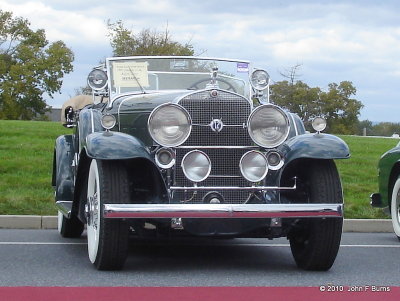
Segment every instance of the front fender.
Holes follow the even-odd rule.
[[[345,159],[350,157],[350,152],[349,148],[345,142],[337,136],[327,134],[323,134],[305,134],[296,136],[290,139],[286,143],[286,148],[287,152],[286,157],[286,164],[292,161],[300,158],[321,159]]]
[[[88,157],[105,160],[129,159],[138,158],[145,158],[152,160],[148,151],[143,143],[138,139],[130,135],[123,133],[109,131],[111,132],[97,132],[90,134],[86,137],[86,144],[85,148]]]
[[[57,138],[55,144],[55,150],[53,176],[55,187],[55,197],[56,201],[69,201],[73,200],[74,188],[74,176],[72,166],[74,155],[73,139],[72,135],[64,135]]]

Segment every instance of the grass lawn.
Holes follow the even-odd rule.
[[[55,139],[60,135],[73,131],[65,128],[60,123],[52,122],[28,121],[8,121],[0,120],[0,214],[47,215],[56,215],[54,204],[54,194],[51,182],[53,151]],[[387,216],[380,210],[371,208],[369,204],[369,195],[378,190],[377,179],[377,163],[381,155],[387,150],[393,147],[398,143],[398,139],[393,139],[347,136],[341,136],[349,145],[352,155],[351,159],[336,161],[342,180],[345,197],[345,218],[382,218]]]
[[[51,184],[53,152],[56,137],[65,133],[71,132],[71,130],[64,128],[59,122],[23,121],[10,121],[0,120],[0,214],[43,215],[55,215],[56,211],[54,205],[54,193]]]
[[[344,160],[337,160],[336,163],[341,177],[344,192],[345,208],[345,218],[384,218],[388,217],[381,209],[372,208],[369,204],[369,197],[371,193],[378,192],[377,169],[378,161],[383,153],[397,145],[399,139],[386,138],[351,136],[340,136],[349,146],[351,153],[351,158]]]

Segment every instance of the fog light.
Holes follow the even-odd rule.
[[[267,174],[268,170],[268,163],[266,158],[261,152],[255,151],[249,151],[243,155],[240,161],[240,169],[242,174],[244,178],[253,183],[258,182],[265,178]]]
[[[281,168],[284,164],[284,163],[283,159],[280,153],[276,151],[272,151],[267,154],[267,158],[268,164],[269,169],[273,170],[277,170]]]
[[[175,154],[172,149],[166,148],[160,148],[156,153],[155,160],[157,165],[162,168],[165,169],[171,168],[175,163]]]
[[[195,150],[190,152],[185,155],[182,161],[181,166],[186,177],[191,181],[197,183],[205,180],[209,175],[211,171],[211,162],[208,156],[204,152],[197,150]]]
[[[315,117],[312,122],[312,126],[315,131],[319,132],[323,131],[326,127],[327,123],[325,119],[321,117]]]

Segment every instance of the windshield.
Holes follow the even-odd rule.
[[[249,72],[250,66],[249,62],[243,61],[234,61],[222,59],[217,59],[186,57],[131,57],[127,58],[113,58],[107,59],[107,65],[111,98],[122,93],[142,93],[161,90],[192,90],[203,89],[207,87],[218,88],[228,90],[249,97],[250,92],[249,81]]]

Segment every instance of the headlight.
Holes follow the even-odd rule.
[[[100,69],[93,69],[89,74],[87,80],[89,87],[93,89],[94,90],[102,90],[106,87],[108,80],[108,78],[106,72]]]
[[[245,178],[249,181],[255,183],[260,181],[266,177],[268,170],[268,165],[266,157],[261,153],[257,151],[249,151],[243,155],[240,161],[240,169],[243,176]]]
[[[312,126],[315,131],[320,132],[324,130],[325,129],[327,124],[325,119],[321,117],[315,117],[312,122]]]
[[[284,111],[275,105],[268,104],[261,106],[257,107],[251,114],[248,121],[248,130],[249,134],[255,143],[263,147],[269,148],[273,148],[278,146],[285,141],[289,133],[289,121],[287,116]]]
[[[176,104],[163,104],[154,109],[150,115],[148,121],[148,126],[149,132],[154,141],[163,146],[174,147],[184,143],[189,136],[191,131],[191,119],[189,113],[182,107]]]
[[[267,88],[269,83],[269,74],[264,70],[254,70],[251,76],[251,84],[255,90],[263,90]]]
[[[190,181],[195,182],[200,182],[206,179],[209,175],[211,171],[211,162],[208,156],[203,152],[198,150],[194,150],[186,154],[182,160],[181,166],[185,175]]]
[[[110,114],[106,114],[101,117],[101,125],[107,130],[109,130],[114,127],[116,123],[116,119],[114,115]]]

